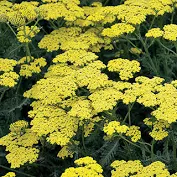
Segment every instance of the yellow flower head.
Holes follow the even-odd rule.
[[[171,41],[176,41],[177,39],[177,25],[175,24],[168,24],[170,25],[166,25],[163,27],[164,33],[163,38]]]
[[[159,28],[153,28],[149,30],[145,35],[145,36],[149,38],[150,37],[156,38],[161,37],[163,36],[164,32]]]
[[[17,40],[18,38],[19,42],[23,43],[27,43],[31,42],[31,39],[40,31],[38,27],[36,26],[30,26],[32,27],[27,26],[24,26],[20,27],[16,30],[18,30],[17,36]]]
[[[124,23],[117,23],[119,24],[114,24],[116,25],[111,26],[111,28],[104,29],[102,33],[103,36],[114,37],[118,37],[124,34],[133,33],[135,29],[132,25]]]
[[[103,171],[101,166],[94,160],[93,159],[92,157],[83,157],[85,158],[81,158],[77,160],[75,160],[75,164],[79,167],[73,168],[75,167],[71,167],[67,169],[66,169],[64,173],[62,173],[61,177],[65,177],[74,176],[80,177],[84,176],[91,177],[103,177],[103,175],[101,174]]]
[[[132,125],[132,127],[131,125],[126,133],[126,137],[127,136],[131,137],[131,140],[134,142],[138,142],[136,141],[140,140],[141,136],[141,133],[140,129],[139,131],[140,127]]]
[[[109,61],[107,66],[109,71],[114,72],[119,72],[119,77],[120,75],[121,80],[127,80],[131,78],[133,78],[133,74],[140,71],[140,63],[135,60],[130,61],[127,59],[118,58],[118,59],[111,60]]]

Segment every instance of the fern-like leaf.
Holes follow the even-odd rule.
[[[119,145],[119,140],[116,140],[116,141],[109,143],[103,151],[101,155],[101,158],[100,163],[103,167],[107,165],[108,165],[113,161],[118,149]]]

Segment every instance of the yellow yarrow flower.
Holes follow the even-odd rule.
[[[57,63],[59,64],[50,65],[50,67],[48,69],[47,73],[45,73],[45,78],[56,77],[72,76],[71,75],[74,77],[76,73],[79,68],[75,67],[71,65],[69,65],[66,63]]]
[[[130,61],[127,59],[118,58],[118,59],[111,60],[109,61],[107,66],[109,71],[114,72],[119,72],[119,77],[120,75],[121,80],[127,80],[131,78],[133,78],[133,74],[140,71],[141,67],[140,69],[140,63],[138,61],[134,60]]]
[[[56,20],[60,18],[64,18],[64,20],[71,22],[75,21],[76,19],[83,18],[84,16],[84,11],[79,5],[78,7],[78,3],[74,2],[71,2],[71,1],[67,3],[66,1],[58,2],[57,3],[56,0],[54,0],[55,2],[54,4],[51,0],[51,3],[49,3],[40,5],[38,9],[37,10],[40,16],[46,20]]]
[[[61,62],[67,63],[65,62],[70,62],[75,65],[78,66],[84,66],[84,65],[92,62],[98,58],[99,57],[95,55],[95,54],[91,52],[87,52],[86,50],[68,50],[70,51],[66,51],[66,52],[55,57],[53,60],[54,63],[60,62],[63,63]]]
[[[18,63],[21,64],[20,71],[20,76],[23,76],[27,78],[32,76],[33,73],[39,73],[41,72],[41,68],[45,66],[47,64],[45,58],[41,58],[43,57],[35,59],[33,57],[29,56],[26,57],[24,57],[19,60]],[[23,63],[24,61],[24,65]]]
[[[148,126],[152,127],[153,123],[153,122],[150,118],[146,118],[143,120],[144,124],[146,124]]]
[[[66,169],[64,173],[62,173],[61,177],[65,177],[74,176],[80,177],[84,176],[91,177],[103,177],[102,173],[103,171],[101,166],[94,160],[93,159],[92,157],[85,157],[78,159],[73,162],[79,167],[73,168],[75,167],[71,167],[67,169]]]
[[[109,89],[109,87],[104,89],[98,90],[92,93],[89,97],[89,98],[92,102],[92,106],[97,113],[102,112],[104,111],[113,109],[113,108],[117,103],[118,101],[122,99],[122,96],[123,94],[115,89],[110,87]]]
[[[141,132],[140,129],[139,131],[140,127],[132,125],[133,126],[130,126],[125,135],[130,137],[131,139],[131,141],[136,142],[139,140],[140,140],[141,136]]]
[[[37,12],[36,11],[37,7],[39,3],[40,2],[34,1],[30,2],[22,2],[19,4],[15,3],[12,8],[15,11],[21,14],[21,15],[25,20],[26,22],[35,20],[38,16]]]
[[[111,164],[111,168],[112,166],[114,170],[111,171],[112,175],[112,177],[123,177],[127,176],[138,177],[150,177],[155,176],[166,177],[175,176],[175,174],[171,175],[165,166],[165,164],[159,161],[154,162],[149,165],[144,167],[139,160],[133,160],[135,161],[128,160],[130,161],[119,160],[121,161],[116,160]]]
[[[13,72],[5,72],[4,74],[0,75],[0,86],[10,87],[14,87],[17,83],[17,81],[19,77],[19,75],[17,73]]]
[[[57,157],[62,158],[60,159],[64,159],[68,157],[73,158],[73,155],[74,153],[68,149],[68,146],[63,146],[62,148],[57,155]]]
[[[92,106],[91,105],[91,101],[89,100],[83,99],[82,101],[82,99],[77,101],[71,105],[72,108],[71,109],[68,113],[70,116],[77,117],[81,120],[84,120],[91,119],[93,116],[94,115]]]
[[[111,28],[104,29],[102,33],[103,36],[114,37],[118,37],[124,34],[133,33],[135,29],[132,25],[124,23],[117,23],[119,24],[114,24],[116,25],[111,26]]]
[[[169,123],[176,122],[177,118],[177,108],[176,104],[177,98],[177,89],[171,84],[164,84],[164,86],[160,87],[157,88],[158,93],[156,94],[157,100],[158,105],[159,105],[157,109],[152,112],[151,114],[156,117],[157,120],[165,120]]]
[[[12,7],[13,4],[10,2],[6,1],[2,0],[4,1],[0,1],[0,22],[4,22],[2,23],[7,22],[8,18],[8,13],[12,11],[11,7]]]
[[[25,97],[30,98],[39,99],[45,104],[55,104],[60,102],[66,98],[70,96],[74,96],[76,94],[75,91],[76,91],[78,87],[75,82],[73,78],[74,77],[67,76],[66,77],[60,78],[52,78],[42,79],[37,82],[30,90],[25,92],[24,95]]]
[[[38,27],[36,26],[30,26],[32,27],[27,26],[23,26],[16,29],[18,30],[17,36],[17,40],[18,38],[19,42],[23,43],[27,43],[31,42],[31,39],[40,31]]]
[[[143,166],[139,160],[130,161],[132,160],[125,162],[127,161],[121,160],[119,161],[118,160],[114,161],[111,165],[111,166],[114,170],[111,171],[112,177],[120,177],[131,176],[131,174],[134,174],[135,172],[135,174],[143,169]]]
[[[11,168],[18,168],[28,162],[28,163],[32,163],[36,161],[38,157],[39,151],[39,150],[33,147],[34,144],[38,144],[39,138],[36,133],[32,132],[31,129],[28,128],[28,124],[26,121],[20,120],[10,125],[10,128],[11,132],[7,135],[1,138],[0,139],[0,145],[5,146],[6,146],[6,151],[10,151],[9,152],[6,156],[7,161],[11,164]]]
[[[8,15],[8,23],[9,21],[12,25],[19,26],[25,25],[26,22],[25,19],[20,12],[16,11],[11,11],[13,12],[9,12]]]
[[[176,41],[177,39],[177,25],[175,24],[168,24],[170,25],[166,25],[163,27],[164,33],[163,38],[171,41]]]
[[[149,133],[151,137],[153,137],[156,141],[161,140],[162,140],[166,137],[168,136],[168,132],[165,130],[170,127],[170,124],[166,121],[160,120],[158,121],[153,122],[153,127],[152,132]]]
[[[15,66],[17,65],[17,61],[12,59],[0,58],[0,73],[1,71],[6,72],[13,71]]]
[[[28,162],[28,163],[32,163],[36,161],[38,157],[39,151],[39,150],[35,148],[30,148],[18,147],[16,148],[15,148],[8,154],[6,156],[8,162],[11,163],[11,168],[18,168],[22,165],[23,165]]]
[[[149,38],[150,37],[156,38],[161,37],[163,36],[164,32],[159,28],[153,28],[149,30],[145,35],[145,36]]]
[[[116,121],[112,121],[108,123],[109,124],[105,126],[103,130],[108,136],[111,136],[115,133],[117,133],[120,134],[118,133],[122,134],[127,132],[129,128],[125,125],[120,125],[120,122]]]
[[[22,131],[26,129],[28,126],[28,122],[27,122],[23,120],[20,120],[16,122],[11,124],[9,129],[11,130],[9,131],[16,133],[17,135],[17,133]]]

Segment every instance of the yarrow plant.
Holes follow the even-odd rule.
[[[0,40],[1,44],[0,55],[0,166],[0,176],[5,177],[25,176],[62,177],[101,177],[105,176],[118,177],[134,176],[139,177],[148,177],[155,176],[164,177],[177,176],[177,158],[176,154],[177,130],[176,126],[177,116],[177,42],[176,0],[141,0],[137,1],[131,0],[118,1],[106,0],[99,1],[73,0],[57,0],[25,1],[19,2],[7,0],[0,0]]]

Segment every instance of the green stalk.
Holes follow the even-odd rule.
[[[6,23],[15,36],[17,36],[15,32],[9,23],[8,21],[7,23]]]
[[[8,89],[9,88],[5,88],[2,93],[0,97],[0,103],[5,93]]]
[[[84,135],[84,124],[82,127],[82,142],[85,153],[88,154],[85,152],[87,152],[85,144]]]
[[[132,106],[128,105],[128,109],[129,111],[130,110],[129,112],[128,110],[128,115],[129,124],[131,127],[131,117],[130,113],[131,109],[131,107]]]
[[[176,165],[177,160],[176,159],[176,151],[177,149],[174,135],[173,130],[172,132],[172,137],[171,135],[172,141],[173,155],[173,160]]]
[[[32,28],[28,34],[29,37],[29,35],[33,30],[35,27],[35,25],[36,27],[40,19],[37,19],[35,23]]]
[[[25,43],[26,53],[26,57],[29,56],[31,61],[32,58],[31,54],[28,43]]]
[[[130,141],[121,135],[119,135],[120,139],[121,137],[122,139],[136,147],[141,149],[141,147]]]
[[[148,30],[150,30],[152,27],[156,18],[156,16],[154,16],[152,21]],[[145,40],[145,45],[147,42],[147,37]]]
[[[17,87],[16,94],[17,95],[20,88],[20,86],[22,81],[22,77],[20,76],[19,82]]]
[[[158,40],[158,43],[164,48],[175,55],[176,57],[177,55],[177,53],[167,47],[160,42],[160,40]]]
[[[173,10],[170,22],[171,22],[172,25],[173,23],[175,13],[175,10],[173,6]]]
[[[35,176],[24,173],[11,168],[1,165],[0,166],[0,167],[9,171],[12,171],[16,173],[20,174],[24,176],[31,177],[35,177]]]
[[[153,138],[151,146],[151,157],[152,163],[154,160],[155,155],[154,157],[155,154],[154,153],[154,148],[155,140]]]
[[[135,103],[136,102],[132,103],[131,105],[128,105],[128,111],[123,121],[121,122],[124,123],[125,123],[126,119],[129,118],[129,123],[131,123],[130,118],[130,113]]]
[[[157,70],[154,64],[149,52],[147,47],[143,39],[142,38],[140,32],[139,35],[135,33],[135,34],[138,38],[142,44],[148,59],[149,59],[149,61],[151,65],[152,66],[150,66],[154,73],[158,76],[159,75]]]
[[[54,22],[50,20],[49,22],[54,30],[57,29],[59,28],[53,23]]]
[[[103,5],[104,6],[106,6],[109,2],[109,0],[106,0]]]

